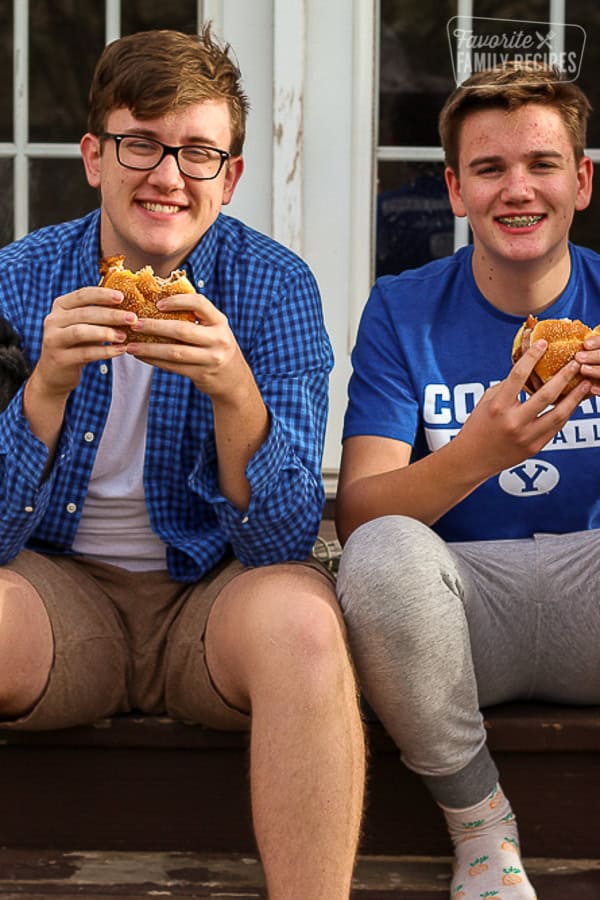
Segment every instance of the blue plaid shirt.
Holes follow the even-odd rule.
[[[317,534],[324,498],[320,467],[327,410],[328,376],[333,364],[331,348],[324,326],[318,288],[308,266],[287,249],[235,219],[221,214],[183,265],[190,279],[226,316],[255,377],[271,416],[270,435],[248,464],[246,473],[252,491],[248,509],[241,512],[219,492],[211,402],[188,378],[154,369],[148,416],[144,481],[148,511],[153,529],[167,545],[167,565],[174,580],[195,581],[218,562],[228,548],[246,565],[256,566],[308,556]],[[22,387],[0,418],[0,565],[27,548],[45,553],[68,554],[72,547],[98,447],[111,402],[112,379],[110,361],[87,364],[80,383],[69,399],[54,464],[47,479],[42,479],[48,448],[32,434],[22,411]],[[31,366],[40,357],[44,319],[56,297],[99,282],[99,210],[81,219],[36,231],[0,251],[0,312],[20,335]]]

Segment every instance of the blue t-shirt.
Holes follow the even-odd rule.
[[[398,275],[382,277],[376,282],[364,311],[352,357],[353,371],[349,386],[349,403],[345,418],[344,436],[372,435],[395,439],[413,445],[413,459],[418,459],[444,445],[455,436],[486,389],[506,377],[510,369],[513,339],[524,318],[503,313],[490,304],[479,291],[472,273],[472,247],[464,247],[450,257]],[[600,525],[600,398],[583,401],[564,428],[536,456],[489,479],[438,521],[434,528],[445,540],[454,541],[527,537],[540,532],[564,533],[595,528]],[[539,318],[578,318],[591,327],[600,323],[600,254],[570,244],[572,270],[564,292]]]

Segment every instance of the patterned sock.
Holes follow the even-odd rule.
[[[450,893],[451,900],[535,900],[536,894],[525,872],[521,859],[516,820],[509,803],[497,784],[492,793],[477,805],[459,810],[443,808],[455,852],[455,861]]]

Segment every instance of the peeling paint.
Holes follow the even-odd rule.
[[[300,131],[297,140],[297,148],[292,163],[292,167],[286,179],[286,183],[289,184],[293,182],[299,169],[302,156],[301,144],[302,138],[302,131]]]

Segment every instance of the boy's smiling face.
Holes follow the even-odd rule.
[[[108,138],[102,147],[98,137],[87,133],[82,140],[81,146],[88,182],[101,191],[101,251],[104,256],[124,254],[128,268],[137,269],[147,264],[152,265],[156,273],[165,276],[180,265],[216,219],[222,207],[230,201],[243,169],[242,157],[232,158],[225,164],[217,177],[209,180],[196,180],[182,175],[173,156],[166,156],[155,169],[145,171],[128,169],[120,165],[117,159],[115,142]],[[107,118],[105,131],[116,134],[129,134],[150,137],[172,146],[199,144],[229,151],[231,140],[231,123],[229,110],[225,101],[208,100],[153,120],[137,120],[127,108],[113,110]]]
[[[467,115],[459,132],[459,175],[448,168],[445,172],[453,212],[458,216],[468,216],[473,232],[475,255],[493,264],[548,261],[549,265],[568,252],[568,236],[575,210],[585,209],[591,198],[592,164],[586,156],[577,164],[567,130],[559,113],[552,107],[531,102],[512,112],[500,109],[478,110]]]

